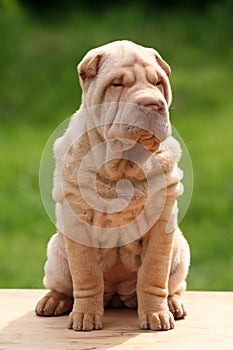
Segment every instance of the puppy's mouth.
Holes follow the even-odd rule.
[[[143,146],[146,150],[151,152],[152,153],[156,152],[158,150],[160,143],[160,141],[151,134],[143,130],[138,139],[134,140],[129,139],[125,138],[120,138],[113,140],[109,141],[111,147],[115,154],[116,153],[120,153],[125,152],[135,147],[135,145],[139,144]]]

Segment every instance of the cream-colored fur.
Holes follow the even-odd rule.
[[[178,142],[170,136],[168,108],[171,102],[171,91],[169,81],[170,67],[155,50],[142,47],[127,41],[118,41],[90,51],[79,65],[78,69],[83,90],[82,104],[79,110],[72,118],[70,124],[63,137],[56,141],[54,150],[56,162],[53,196],[56,202],[57,232],[51,239],[48,245],[44,282],[45,287],[51,290],[37,305],[36,310],[37,315],[59,315],[70,311],[68,327],[77,330],[101,329],[103,325],[103,314],[104,306],[125,306],[132,308],[138,306],[139,324],[142,329],[167,330],[174,327],[174,318],[182,318],[187,314],[180,296],[185,289],[190,257],[188,245],[177,225],[177,196],[183,191],[180,182],[182,175],[177,166],[181,153]],[[119,115],[119,108],[134,108],[135,105],[145,108],[147,118],[141,117],[139,127],[134,112],[130,114],[130,127],[116,122]],[[124,178],[133,184],[134,192],[130,202],[121,210],[110,210],[112,205],[122,205],[127,195],[127,182],[117,193],[116,184]],[[148,120],[153,120],[155,113],[159,113],[165,127],[155,124],[154,128],[160,128],[157,134],[148,129]],[[83,118],[85,111],[91,108],[93,118],[103,118],[104,128],[94,121],[95,128],[90,127],[91,119]],[[148,151],[141,157],[136,151],[134,162],[124,156],[138,145]],[[109,113],[103,110],[104,106],[112,106]],[[87,200],[83,196],[82,188],[85,188]],[[101,211],[91,205],[101,205]],[[115,153],[119,154],[117,158],[108,156]],[[116,107],[115,102],[119,102],[121,107]],[[144,213],[138,221],[139,213]],[[97,189],[99,197],[95,197]],[[108,117],[113,119],[107,122]],[[98,168],[99,163],[104,164]]]

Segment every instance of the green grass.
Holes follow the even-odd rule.
[[[136,8],[131,7],[97,15],[74,13],[48,19],[37,18],[23,12],[10,13],[0,11],[0,38],[1,42],[0,59],[1,122],[0,133],[0,287],[41,287],[47,240],[55,229],[47,216],[41,201],[38,182],[39,167],[41,155],[48,138],[55,128],[79,106],[81,93],[76,72],[76,65],[88,49],[116,39],[127,38],[143,45],[157,48],[170,64],[172,68],[171,78],[174,94],[174,100],[171,111],[172,122],[181,135],[189,150],[192,159],[194,171],[194,190],[191,205],[181,224],[181,228],[190,243],[192,254],[192,263],[188,280],[188,289],[231,290],[232,286],[233,203],[232,160],[233,141],[232,134],[233,125],[232,78],[230,71],[232,67],[233,51],[229,44],[232,33],[232,29],[227,12],[219,9],[214,9],[203,15],[184,13],[145,13]]]

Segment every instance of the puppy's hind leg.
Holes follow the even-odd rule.
[[[48,245],[47,252],[47,260],[45,266],[45,276],[43,281],[46,288],[52,290],[44,296],[37,304],[35,311],[37,315],[42,316],[57,316],[68,313],[72,310],[73,303],[72,290],[72,282],[67,259],[64,241],[62,234],[58,233],[53,235]]]
[[[182,292],[186,289],[186,283],[185,279],[186,279],[190,262],[190,253],[188,244],[184,237],[181,234],[178,238],[178,247],[179,247],[173,256],[171,271],[169,278],[169,290],[168,303],[169,309],[173,314],[175,319],[183,318],[187,315],[187,311],[185,306],[181,297]]]

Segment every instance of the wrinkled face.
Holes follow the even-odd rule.
[[[116,150],[124,150],[132,148],[136,142],[140,143],[146,148],[153,152],[157,150],[160,143],[168,137],[170,132],[169,115],[168,108],[171,102],[171,91],[168,76],[170,73],[170,67],[166,64],[155,50],[142,47],[127,41],[121,41],[112,43],[91,51],[86,55],[78,67],[79,71],[81,84],[83,89],[83,107],[102,105],[106,107],[102,109],[102,115],[105,124],[103,135],[106,140],[111,141]]]

